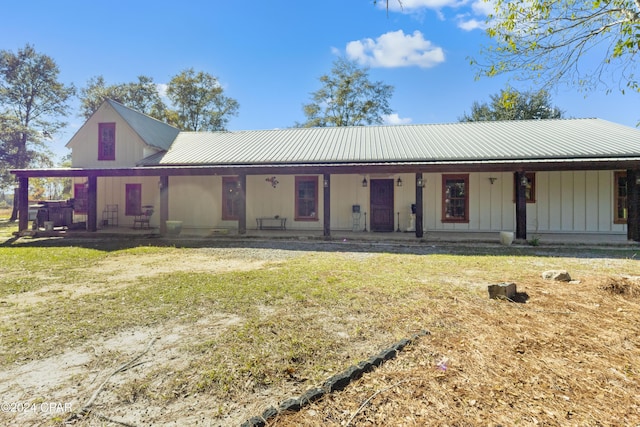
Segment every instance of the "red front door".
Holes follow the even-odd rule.
[[[390,232],[394,231],[394,214],[393,210],[394,194],[394,183],[393,179],[372,179],[370,182],[370,210],[371,214],[370,221],[370,225],[371,231],[375,231]]]

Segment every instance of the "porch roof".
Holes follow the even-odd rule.
[[[397,163],[401,164],[416,163],[421,164],[479,162],[513,162],[554,160],[589,161],[595,159],[640,158],[640,130],[598,119],[562,119],[554,120],[502,121],[415,125],[307,128],[222,132],[180,132],[167,151],[142,160],[139,166],[250,165],[356,164]]]

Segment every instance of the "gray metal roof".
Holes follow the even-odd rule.
[[[598,119],[564,119],[556,120],[477,122],[442,124],[385,126],[307,128],[273,130],[218,132],[180,132],[165,155],[142,160],[141,165],[256,165],[349,163],[362,164],[373,163],[448,162],[507,161],[551,159],[602,159],[640,157],[640,130]]]
[[[162,150],[168,150],[180,131],[176,128],[146,115],[129,108],[111,99],[106,100],[114,109],[132,128],[141,138],[147,144]]]

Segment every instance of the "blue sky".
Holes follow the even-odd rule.
[[[8,2],[2,6],[3,19],[0,28],[0,49],[15,52],[29,42],[37,51],[51,56],[59,66],[61,81],[83,87],[91,77],[102,75],[109,84],[135,81],[138,75],[148,75],[161,85],[189,66],[218,77],[226,94],[240,102],[239,115],[230,121],[229,130],[286,128],[305,120],[301,106],[310,101],[310,94],[320,87],[318,77],[329,72],[339,54],[359,61],[368,67],[370,79],[394,86],[395,90],[390,102],[394,113],[388,123],[431,123],[454,122],[471,108],[473,101],[486,101],[507,85],[507,77],[475,79],[476,70],[469,65],[469,57],[478,57],[480,46],[489,43],[481,27],[487,8],[480,0],[402,0],[404,10],[398,10],[396,0],[389,1],[392,8],[387,14],[384,5],[374,6],[372,0],[309,0],[211,1],[119,0],[104,1],[37,0]],[[567,117],[596,117],[635,127],[640,117],[637,94],[622,95],[615,91],[608,95],[601,91],[584,93],[576,88],[561,87],[551,93],[554,104],[561,108]],[[78,115],[78,101],[74,100],[68,127],[54,140],[52,147],[57,155],[65,154],[64,145],[84,121]],[[537,89],[528,83],[510,82],[518,90]]]

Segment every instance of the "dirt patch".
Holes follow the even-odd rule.
[[[181,368],[185,361],[181,356],[183,349],[198,342],[213,339],[228,328],[243,321],[240,317],[213,315],[202,318],[193,324],[167,324],[152,328],[140,328],[124,331],[107,340],[95,339],[88,342],[80,348],[70,349],[57,356],[35,361],[0,372],[0,394],[4,402],[20,402],[33,410],[21,411],[3,411],[0,420],[4,425],[27,425],[50,422],[56,419],[67,419],[74,412],[80,410],[104,382],[105,384],[92,406],[92,419],[98,419],[104,408],[109,408],[109,416],[121,417],[136,425],[156,425],[166,418],[166,413],[194,405],[197,400],[185,399],[165,407],[151,407],[141,402],[136,402],[135,383],[143,380],[149,372],[156,372],[156,382],[168,379],[175,370]],[[114,370],[143,351],[148,345],[150,350],[130,369],[113,375]],[[195,411],[183,420],[183,415],[172,420],[181,420],[180,425],[190,425],[189,420],[198,413],[206,414],[206,405],[201,405],[200,411]],[[51,404],[57,405],[58,411],[51,409]]]
[[[624,268],[627,260],[585,259],[583,271],[575,275],[579,283],[555,283],[517,271],[499,280],[513,279],[525,303],[489,300],[482,288],[495,281],[489,279],[490,272],[474,266],[453,266],[442,274],[424,275],[415,279],[398,279],[412,282],[405,292],[410,296],[393,308],[409,335],[415,318],[432,334],[418,340],[390,361],[340,392],[332,393],[295,414],[281,415],[268,421],[269,426],[466,425],[640,425],[640,301],[634,296],[638,278],[607,273],[597,274],[598,268]],[[8,367],[0,371],[0,394],[3,404],[23,402],[35,410],[0,412],[0,425],[60,425],[104,384],[88,416],[75,420],[74,426],[159,425],[237,425],[267,408],[319,385],[297,379],[294,372],[283,371],[289,382],[256,387],[232,400],[215,397],[211,392],[181,392],[165,385],[174,381],[175,372],[189,372],[187,355],[204,342],[213,342],[228,330],[250,323],[246,318],[210,311],[191,322],[171,320],[161,324],[124,330],[105,337],[94,337],[55,356]],[[50,293],[76,298],[128,286],[140,279],[178,271],[214,273],[265,268],[306,252],[269,249],[231,250],[194,249],[172,253],[126,254],[109,256],[89,268],[77,270],[79,280],[74,286],[53,284],[30,295],[20,294],[5,311],[27,316],[31,305],[49,302]],[[320,335],[337,335],[345,368],[361,360],[347,357],[361,345],[374,343],[372,354],[398,339],[384,334],[389,332],[355,329],[371,312],[353,312],[341,317],[323,312],[299,294],[300,304],[275,308],[262,299],[251,303],[258,313],[253,321],[267,319],[262,329],[269,329],[274,317],[290,317],[294,321],[318,327]],[[308,284],[310,290],[337,279],[329,274]],[[345,253],[345,258],[367,261],[373,256],[365,253]],[[116,370],[145,351],[149,350],[128,369],[114,374]],[[437,303],[428,296],[435,284],[445,289],[436,294]],[[376,290],[371,286],[361,298],[371,302]],[[152,396],[159,390],[175,390],[176,396]],[[535,269],[543,270],[547,265],[534,259]],[[457,288],[472,289],[471,293],[456,293]],[[402,311],[410,312],[413,318],[404,317]],[[103,279],[88,281],[95,274]],[[249,383],[253,378],[238,376]]]
[[[44,302],[49,299],[63,296],[67,298],[75,298],[83,295],[126,287],[138,279],[167,273],[184,272],[222,273],[232,271],[247,271],[262,268],[267,262],[274,263],[274,260],[265,259],[235,258],[229,254],[221,259],[214,257],[206,250],[193,250],[187,257],[183,254],[179,256],[168,254],[146,254],[142,256],[123,255],[110,257],[100,261],[94,265],[68,270],[67,275],[79,273],[82,277],[72,286],[56,282],[56,278],[46,275],[39,277],[52,283],[35,291],[24,292],[3,297],[3,303],[21,309],[27,306]],[[100,280],[93,280],[92,277],[100,277]],[[103,272],[110,272],[106,277]]]

